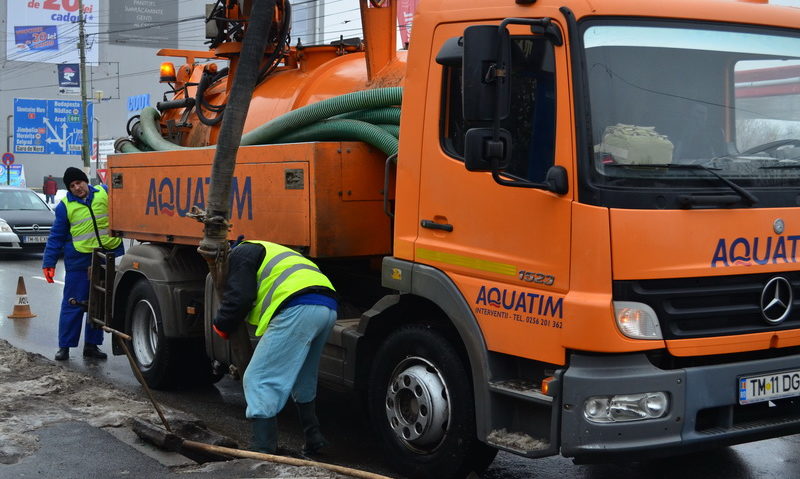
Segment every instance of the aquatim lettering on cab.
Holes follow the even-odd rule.
[[[774,236],[747,238],[741,237],[730,240],[723,238],[719,239],[711,260],[711,267],[748,266],[755,264],[759,265],[785,263],[797,263],[797,249],[800,235],[793,235],[789,236]]]

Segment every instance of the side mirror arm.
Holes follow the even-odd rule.
[[[544,182],[534,182],[518,179],[508,179],[503,177],[505,174],[496,171],[492,171],[492,177],[497,183],[504,186],[530,188],[535,189],[539,189],[552,192],[561,195],[566,194],[569,190],[568,176],[565,168],[561,166],[552,166],[548,171]]]

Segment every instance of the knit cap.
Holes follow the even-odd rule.
[[[68,167],[65,171],[63,177],[63,181],[67,189],[69,189],[70,184],[76,180],[81,181],[88,182],[88,178],[84,172],[80,169],[73,167]]]

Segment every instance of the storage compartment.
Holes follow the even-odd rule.
[[[384,155],[366,144],[350,142],[325,142],[240,147],[231,191],[230,240],[243,233],[247,239],[265,240],[306,249],[310,257],[339,257],[389,254],[391,246],[391,224],[383,205]],[[109,157],[111,175],[110,202],[111,227],[115,234],[139,240],[184,244],[198,244],[203,235],[203,225],[187,216],[193,205],[205,210],[210,187],[211,168],[215,149],[204,149],[120,154]]]

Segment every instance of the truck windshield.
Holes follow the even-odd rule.
[[[634,207],[646,207],[648,194],[658,196],[662,208],[664,192],[717,193],[731,189],[719,177],[749,190],[759,191],[759,206],[796,206],[796,193],[788,194],[800,181],[800,36],[784,31],[662,22],[592,21],[583,30],[591,118],[592,166],[583,170],[588,173],[588,187],[596,198],[619,198],[619,190],[637,191],[641,200]],[[700,165],[705,168],[670,168],[680,164]],[[717,175],[707,174],[710,167]]]

